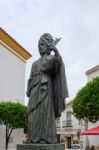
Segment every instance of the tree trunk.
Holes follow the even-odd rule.
[[[5,150],[9,149],[8,148],[8,129],[6,124],[6,137]]]
[[[6,146],[5,150],[9,149],[8,148],[8,144],[9,140],[6,136]]]
[[[89,146],[89,142],[88,135],[85,135],[85,147],[88,146]],[[88,120],[86,118],[85,123],[85,130],[88,130]]]
[[[11,133],[12,133],[12,127],[10,130],[9,126],[6,125],[6,137],[5,150],[6,150],[8,149],[8,145]]]

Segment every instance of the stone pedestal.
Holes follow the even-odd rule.
[[[65,145],[63,144],[18,144],[17,146],[17,150],[65,150]]]

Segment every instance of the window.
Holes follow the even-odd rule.
[[[71,127],[72,126],[72,122],[71,117],[72,113],[73,112],[70,111],[66,112],[66,125],[67,127]]]
[[[60,122],[60,118],[57,118],[56,121],[56,127],[59,128],[61,127]]]

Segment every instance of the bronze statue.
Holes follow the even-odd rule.
[[[65,98],[68,97],[68,92],[66,80],[65,75],[65,70],[63,62],[61,57],[56,47],[55,46],[60,39],[57,39],[53,40],[53,37],[49,34],[46,33],[41,36],[38,44],[39,52],[41,56],[38,60],[33,63],[32,66],[29,81],[28,79],[27,94],[28,98],[29,96],[28,111],[28,140],[32,143],[46,143],[53,144],[57,142],[56,139],[56,117],[60,117],[61,113],[65,108]],[[54,55],[51,55],[52,50],[54,53]]]

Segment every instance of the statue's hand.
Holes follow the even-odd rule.
[[[50,45],[51,52],[52,50],[55,54],[56,55],[58,56],[59,54],[58,49],[54,46],[56,45]]]

